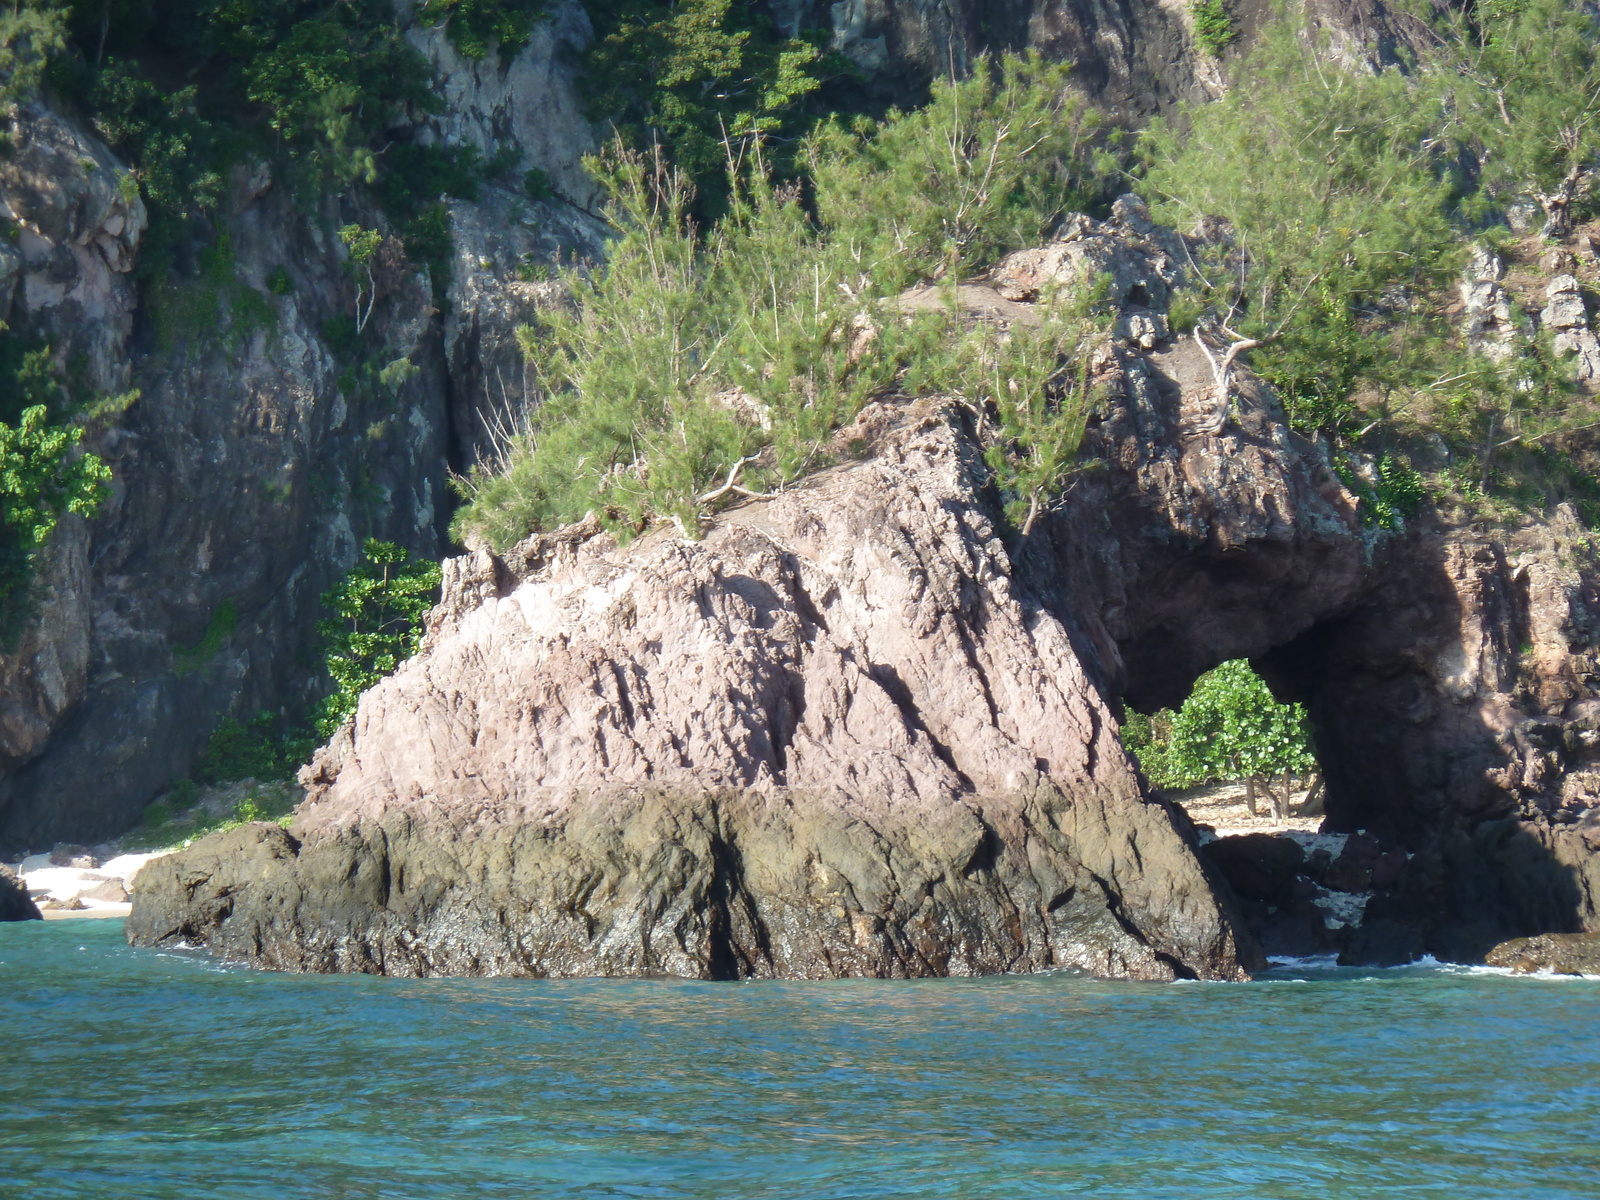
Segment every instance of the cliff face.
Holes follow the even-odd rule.
[[[1192,8],[1183,0],[847,0],[767,0],[777,26],[792,35],[812,28],[830,33],[832,46],[860,71],[862,88],[869,97],[901,104],[915,102],[933,76],[964,69],[981,53],[1035,50],[1050,59],[1074,63],[1074,80],[1093,101],[1120,119],[1140,123],[1181,103],[1203,101],[1220,93],[1224,85],[1218,61],[1195,44]],[[1428,36],[1421,24],[1377,0],[1314,0],[1306,6],[1316,28],[1329,35],[1333,53],[1352,64],[1391,63]],[[1277,11],[1267,0],[1247,0],[1229,7],[1242,47]]]
[[[94,422],[84,442],[114,469],[114,495],[92,522],[64,519],[41,567],[35,618],[12,653],[0,656],[0,852],[108,836],[136,824],[143,807],[188,772],[219,719],[296,706],[316,697],[318,597],[355,562],[361,540],[372,535],[437,558],[449,515],[448,469],[465,467],[485,445],[486,414],[521,404],[521,363],[513,336],[546,286],[521,279],[562,255],[600,255],[599,223],[571,202],[590,198],[578,160],[592,143],[572,86],[569,46],[589,35],[580,5],[558,5],[506,71],[460,59],[440,29],[412,34],[441,74],[450,109],[421,134],[512,156],[516,183],[486,186],[478,202],[452,201],[454,251],[444,313],[435,309],[428,270],[402,261],[379,275],[379,297],[362,353],[377,366],[399,364],[383,387],[355,387],[357,359],[327,336],[332,321],[353,312],[356,282],[335,231],[347,222],[382,228],[382,215],[346,201],[307,202],[262,166],[236,171],[215,224],[226,250],[208,266],[135,287],[147,214],[138,198],[125,199],[126,167],[80,124],[41,103],[22,108],[9,135],[16,148],[0,165],[0,204],[20,229],[16,244],[0,243],[0,318],[72,365],[88,398],[139,390],[133,405]],[[522,172],[544,169],[560,194],[538,204],[519,197]]]

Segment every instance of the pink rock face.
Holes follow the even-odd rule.
[[[924,813],[966,795],[1017,792],[1047,779],[1138,795],[1106,704],[1092,688],[1059,621],[1014,593],[1006,551],[971,493],[957,438],[943,421],[929,416],[882,458],[730,513],[699,543],[660,530],[623,549],[607,534],[540,539],[519,549],[533,568],[502,594],[484,594],[498,567],[486,552],[455,561],[423,655],[363,698],[349,752],[306,810],[308,823],[355,805],[449,793],[522,801],[546,791],[616,785],[797,791]]]
[[[982,469],[971,442],[939,412],[911,409],[869,462],[837,469],[791,491],[732,510],[698,543],[661,529],[625,547],[590,526],[528,541],[502,560],[484,552],[448,563],[444,593],[421,654],[364,696],[355,720],[303,773],[310,794],[289,832],[208,856],[192,851],[141,877],[136,937],[195,936],[273,967],[427,973],[774,975],[790,976],[960,974],[1073,966],[1112,976],[1237,978],[1244,973],[1232,920],[1214,896],[1180,812],[1144,797],[1109,710],[1059,621],[1014,583],[1007,553],[976,495]],[[364,877],[383,880],[381,897],[352,895]]]

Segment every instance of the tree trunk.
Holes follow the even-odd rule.
[[[1253,775],[1247,777],[1245,781],[1246,789],[1246,803],[1248,811],[1251,816],[1258,816],[1257,799],[1257,778]]]
[[[1587,192],[1593,181],[1593,172],[1578,159],[1578,131],[1571,129],[1562,129],[1560,137],[1572,156],[1571,166],[1553,193],[1534,191],[1533,196],[1543,211],[1546,223],[1541,236],[1547,240],[1563,241],[1571,234],[1571,210],[1574,202]]]
[[[1319,816],[1324,815],[1323,801],[1324,781],[1320,773],[1313,775],[1313,780],[1305,799],[1300,805],[1297,816]]]

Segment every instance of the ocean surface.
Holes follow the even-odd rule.
[[[1288,965],[1249,985],[1104,983],[1063,975],[966,980],[713,984],[661,981],[418,981],[262,974],[188,954],[127,948],[117,920],[0,925],[0,1197],[47,1198],[661,1197],[820,1200],[850,1197],[1243,1197],[1279,1200],[1392,1197],[1598,1197],[1600,1185],[1600,981],[1526,978],[1438,967],[1381,971]]]

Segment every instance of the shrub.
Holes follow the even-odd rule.
[[[549,199],[554,195],[547,172],[538,168],[532,168],[526,172],[523,178],[524,193],[529,200],[537,202]]]
[[[414,560],[398,546],[368,538],[363,548],[362,561],[334,588],[322,596],[322,604],[336,615],[319,623],[318,629],[325,642],[327,669],[335,684],[335,691],[321,703],[315,724],[321,737],[330,737],[355,710],[362,692],[391,673],[416,650],[422,636],[422,617],[437,601],[441,575],[439,564]]]
[[[1318,69],[1296,22],[1269,29],[1241,65],[1229,94],[1221,101],[1191,109],[1180,124],[1155,123],[1139,142],[1144,186],[1156,217],[1186,229],[1204,217],[1222,218],[1229,235],[1198,266],[1210,337],[1253,346],[1253,365],[1276,387],[1295,429],[1344,436],[1357,428],[1356,394],[1421,386],[1432,374],[1440,329],[1427,309],[1397,299],[1401,291],[1432,295],[1454,280],[1461,243],[1450,216],[1458,183],[1447,112],[1432,78],[1417,80],[1392,70],[1375,73]]]
[[[936,83],[927,106],[909,113],[890,112],[881,123],[828,121],[808,142],[801,154],[815,187],[818,221],[835,238],[853,241],[862,268],[881,288],[897,288],[924,278],[953,277],[988,264],[1006,250],[1039,243],[1065,213],[1090,209],[1105,197],[1117,166],[1108,151],[1117,138],[1105,118],[1068,87],[1069,67],[1030,56],[977,61],[966,79]]]
[[[1600,157],[1600,128],[1594,118],[1595,96],[1600,90],[1600,18],[1591,6],[1569,0],[1502,0],[1459,10],[1443,9],[1443,44],[1433,61],[1450,83],[1451,109],[1471,139],[1487,196],[1502,204],[1526,194],[1536,199],[1546,215],[1546,236],[1566,236],[1577,212],[1590,198]]]
[[[1047,506],[1075,460],[1091,398],[1081,369],[1084,344],[1099,334],[1087,293],[1051,297],[1037,329],[971,327],[947,308],[906,316],[892,304],[903,283],[940,267],[980,265],[1015,241],[1034,241],[1059,216],[1061,197],[1096,169],[1086,146],[1096,122],[1060,91],[1060,71],[1011,58],[960,83],[939,84],[928,116],[895,116],[882,127],[824,131],[804,151],[814,179],[815,220],[795,187],[775,183],[757,145],[730,184],[728,213],[701,237],[691,217],[689,180],[659,152],[647,158],[618,148],[590,165],[611,194],[610,216],[618,232],[602,272],[568,269],[562,276],[576,303],[552,308],[519,334],[539,395],[527,429],[506,446],[498,467],[473,471],[456,531],[503,547],[530,532],[594,513],[624,535],[655,516],[673,516],[692,533],[720,487],[731,480],[751,490],[800,476],[826,463],[828,439],[875,394],[958,394],[999,417],[990,462],[1012,518],[1025,527]],[[1066,162],[1052,153],[1065,145],[1081,151]],[[971,215],[975,209],[993,219],[998,233]],[[946,149],[918,153],[925,140]]]
[[[108,494],[111,472],[97,456],[79,451],[83,428],[51,423],[44,404],[25,408],[12,425],[0,420],[0,645],[11,645],[30,611],[29,592],[38,559],[64,513],[92,516]]]
[[[47,0],[27,0],[9,5],[9,11],[0,11],[0,116],[10,110],[15,104],[30,97],[41,83],[50,56],[66,48],[66,14]]]
[[[1253,779],[1258,787],[1284,772],[1303,773],[1316,768],[1305,711],[1299,704],[1280,704],[1246,660],[1227,661],[1198,679],[1191,693],[1176,714],[1166,709],[1150,717],[1130,712],[1123,723],[1124,746],[1136,757],[1148,779],[1157,787],[1180,788],[1221,780]]]
[[[593,119],[611,121],[624,142],[637,149],[659,145],[698,190],[697,214],[705,219],[720,214],[726,195],[727,142],[737,157],[757,139],[797,132],[805,98],[817,89],[824,75],[841,68],[810,39],[781,37],[758,6],[723,0],[592,0],[586,5],[597,34],[584,55],[582,82]]]
[[[1190,10],[1193,19],[1195,43],[1204,51],[1214,56],[1218,55],[1237,38],[1237,32],[1223,0],[1193,0]]]
[[[196,777],[205,783],[222,783],[245,779],[270,782],[289,778],[309,758],[317,740],[306,731],[283,725],[272,713],[262,711],[245,723],[231,718],[224,719],[213,733],[195,768]]]
[[[508,59],[528,41],[534,22],[545,13],[542,0],[427,0],[416,9],[416,20],[426,24],[445,24],[449,40],[464,57],[475,60],[485,59],[490,49],[497,46],[502,57]]]

